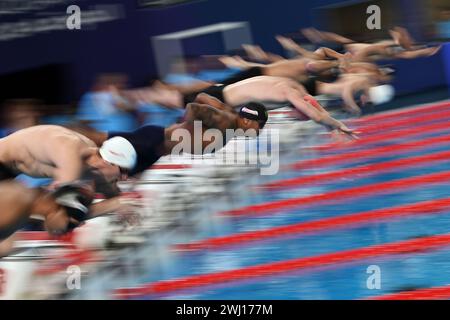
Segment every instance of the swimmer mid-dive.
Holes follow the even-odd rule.
[[[256,102],[249,102],[242,105],[238,111],[215,98],[206,94],[200,94],[194,98],[195,102],[187,104],[183,122],[172,125],[166,128],[157,126],[144,126],[132,132],[100,132],[86,126],[75,125],[70,128],[86,136],[100,146],[109,139],[116,137],[122,137],[129,141],[136,151],[137,157],[136,165],[129,172],[130,177],[136,175],[146,170],[161,157],[172,153],[177,146],[182,142],[179,137],[184,133],[188,133],[191,139],[189,146],[182,151],[194,154],[202,154],[214,144],[214,151],[217,151],[225,145],[232,136],[227,135],[227,130],[233,130],[237,136],[241,134],[253,136],[258,135],[268,119],[268,115],[264,105]],[[204,132],[209,129],[218,129],[225,141],[212,141],[203,139]],[[200,131],[196,132],[195,122],[201,123]],[[196,146],[196,142],[200,142],[200,147]]]
[[[405,28],[396,27],[389,31],[392,39],[379,41],[374,43],[367,43],[357,42],[334,33],[321,31],[313,28],[302,29],[302,32],[310,41],[317,44],[319,48],[315,51],[308,51],[300,46],[292,40],[284,37],[277,38],[281,45],[287,50],[292,51],[304,57],[319,59],[324,59],[328,56],[326,50],[332,49],[339,53],[349,52],[352,56],[352,61],[357,62],[364,62],[378,60],[387,58],[402,59],[413,59],[421,57],[428,57],[434,55],[440,50],[440,46],[430,47],[417,45]]]
[[[77,227],[93,213],[100,214],[111,204],[106,200],[92,205],[94,191],[100,193],[108,199],[113,199],[118,196],[119,192],[115,184],[117,180],[126,178],[126,171],[134,167],[136,159],[136,152],[128,141],[122,138],[117,138],[107,141],[99,148],[90,140],[84,136],[63,127],[51,125],[42,125],[20,130],[0,140],[0,180],[5,182],[1,193],[3,209],[1,213],[0,236],[4,238],[15,232],[31,214],[35,214],[44,217],[47,222],[48,231],[52,233],[62,233]],[[53,182],[49,191],[41,189],[27,189],[11,180],[21,173],[34,177],[45,178],[52,178]],[[23,199],[13,202],[22,193]],[[11,201],[12,205],[4,206],[7,201]]]
[[[183,93],[172,87],[167,87],[161,86],[155,89],[159,94],[150,95],[148,102],[157,103],[164,106],[172,108],[183,107],[194,101],[199,93],[205,93],[214,97],[232,107],[238,107],[251,101],[255,101],[281,103],[289,103],[298,111],[301,116],[302,120],[312,120],[337,133],[346,134],[352,138],[356,138],[353,131],[341,122],[335,119],[312,97],[304,86],[291,79],[280,77],[261,76],[254,77],[228,85],[214,85],[202,90],[189,93]],[[153,87],[147,90],[153,90]]]

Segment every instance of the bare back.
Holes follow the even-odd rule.
[[[72,161],[77,163],[74,165],[78,167],[83,157],[88,155],[88,151],[96,147],[95,143],[87,138],[73,131],[60,126],[50,125],[40,125],[18,131],[0,140],[0,163],[19,173],[24,173],[36,177],[47,177],[58,178],[58,172],[63,162],[64,157],[72,156],[75,159],[66,159],[68,167],[72,165]]]
[[[276,62],[272,64],[265,68],[265,75],[270,76],[283,77],[293,79],[300,82],[306,80],[308,76],[307,65],[311,60],[303,58],[299,59],[283,60],[282,61]]]
[[[299,87],[294,81],[286,78],[267,76],[258,76],[226,86],[223,93],[226,101],[225,102],[233,106],[236,106],[251,101],[261,101],[282,102],[286,101],[285,89],[286,85]]]

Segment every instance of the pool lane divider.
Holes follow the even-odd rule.
[[[393,145],[381,146],[368,149],[357,150],[347,153],[325,156],[317,158],[299,161],[291,164],[286,167],[286,169],[296,170],[303,169],[308,169],[321,168],[332,165],[349,164],[355,161],[359,161],[384,156],[391,156],[438,146],[450,143],[450,135],[445,135],[423,139],[419,139]]]
[[[193,251],[214,250],[237,245],[243,245],[259,241],[272,240],[282,237],[314,234],[338,229],[340,230],[353,228],[372,223],[385,222],[394,219],[401,219],[416,216],[425,216],[445,213],[450,207],[450,198],[444,198],[430,201],[427,201],[387,208],[385,208],[321,219],[254,231],[244,232],[220,237],[210,238],[195,242],[176,245],[174,248],[181,251]]]
[[[442,184],[450,181],[450,170],[441,172],[410,177],[383,182],[379,182],[361,186],[352,187],[320,194],[292,198],[274,201],[253,205],[243,207],[227,211],[221,212],[221,215],[238,217],[276,213],[282,210],[290,210],[299,207],[303,207],[317,205],[323,203],[333,202],[375,195],[386,194],[395,191],[402,190],[406,190],[432,184]]]
[[[381,132],[349,143],[341,144],[335,143],[316,146],[309,149],[321,152],[329,150],[344,152],[350,149],[380,143],[384,143],[394,139],[394,144],[398,138],[411,138],[449,131],[450,130],[449,121],[450,123],[450,118],[440,119],[447,122],[444,122],[433,123],[400,129],[388,132]]]
[[[442,111],[442,109],[446,108],[450,106],[450,100],[437,103],[428,105],[423,105],[416,107],[398,109],[376,114],[364,116],[363,117],[347,121],[353,125],[365,125],[370,123],[381,122],[388,122],[392,120],[412,116],[419,114],[432,113],[438,113]]]
[[[450,299],[450,285],[446,285],[444,286],[428,288],[424,288],[413,290],[384,295],[372,297],[367,300],[439,300],[446,299],[444,300]]]
[[[397,120],[389,123],[384,123],[368,124],[360,127],[356,130],[362,131],[362,135],[376,134],[377,132],[384,131],[401,127],[406,127],[404,126],[410,127],[419,124],[435,121],[441,121],[441,119],[445,119],[450,117],[450,110],[446,108],[442,111],[436,114],[424,115],[417,115],[413,117],[402,119]]]
[[[337,170],[336,171],[285,179],[261,185],[256,187],[257,190],[261,190],[274,191],[282,189],[294,188],[305,185],[309,185],[323,183],[329,183],[340,179],[347,178],[351,179],[362,175],[364,177],[397,170],[398,169],[407,169],[413,167],[426,166],[437,162],[450,161],[450,151],[443,151],[413,157],[398,159],[382,162],[375,163]]]
[[[402,133],[402,137],[422,131],[424,127],[426,128],[431,125],[436,125],[443,122],[446,126],[450,120],[450,110],[447,111],[431,115],[425,117],[421,116],[410,119],[405,119],[410,121],[410,126],[404,127],[395,125],[391,126],[390,125],[382,126],[368,126],[369,131],[365,133],[365,127],[357,128],[356,131],[362,132],[359,134],[360,140],[354,140],[348,143],[336,142],[332,142],[321,145],[310,147],[309,149],[323,152],[334,149],[338,150],[359,145],[368,140],[372,143],[374,142],[388,140],[390,137],[394,139],[397,138],[397,133]],[[398,129],[395,127],[401,127]],[[403,120],[402,121],[404,126]]]
[[[444,234],[414,239],[388,243],[336,252],[313,256],[256,265],[232,270],[190,276],[175,279],[159,281],[132,288],[120,288],[115,291],[115,298],[130,298],[173,293],[181,290],[194,289],[212,285],[226,284],[231,282],[253,280],[269,276],[276,276],[313,268],[329,266],[337,267],[342,264],[355,262],[368,259],[406,254],[410,254],[442,249],[450,245],[450,234]]]

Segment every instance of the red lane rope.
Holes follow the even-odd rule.
[[[327,183],[338,179],[356,175],[362,175],[366,176],[380,173],[402,168],[403,169],[410,167],[430,165],[430,163],[442,161],[450,160],[450,151],[444,151],[408,158],[399,159],[383,162],[359,166],[342,170],[324,173],[281,180],[261,185],[257,187],[259,189],[274,190],[299,187],[297,186],[301,185],[323,183]]]
[[[363,141],[369,139],[375,139],[379,136],[385,135],[386,129],[392,129],[399,126],[405,125],[409,123],[410,126],[406,129],[417,131],[423,126],[431,122],[437,121],[441,122],[444,121],[448,121],[450,118],[450,110],[434,114],[426,116],[420,115],[416,117],[398,120],[397,120],[390,124],[384,124],[381,126],[377,124],[375,125],[363,127],[360,131],[362,131],[361,137],[365,140],[360,140],[354,141],[345,145],[341,143],[333,142],[318,146],[312,148],[312,149],[324,151],[333,148],[339,148],[344,146],[353,145],[357,145]],[[392,134],[400,131],[396,130],[392,131],[387,133]],[[411,124],[415,125],[411,129]],[[365,133],[366,129],[369,132]]]
[[[148,169],[150,170],[170,170],[187,169],[191,169],[192,167],[192,165],[182,164],[155,164]]]
[[[190,243],[177,245],[175,249],[193,251],[218,249],[224,247],[235,245],[287,236],[320,232],[336,229],[353,228],[361,225],[393,219],[421,215],[428,215],[441,213],[450,208],[450,198],[445,198],[436,200],[422,202],[389,208],[380,209],[328,218],[278,227],[255,231],[245,232],[227,236],[205,239],[206,240]]]
[[[450,101],[449,100],[443,102],[435,104],[416,107],[398,110],[392,112],[388,112],[380,114],[371,115],[349,121],[359,125],[362,125],[379,121],[388,121],[391,119],[396,119],[413,115],[421,113],[431,113],[440,112],[442,108],[450,106]]]
[[[406,291],[397,293],[369,298],[371,300],[431,300],[450,299],[450,285],[445,285],[447,286],[419,289],[410,291]]]
[[[54,274],[58,272],[65,271],[69,266],[74,265],[80,266],[89,262],[99,261],[99,256],[92,251],[82,250],[84,251],[75,252],[71,253],[61,256],[51,264],[42,268],[38,269],[35,273],[35,275],[39,275],[41,276],[46,275],[50,275]]]
[[[349,188],[311,196],[299,197],[281,200],[254,205],[244,207],[228,211],[222,212],[223,215],[234,216],[242,216],[260,214],[276,210],[291,209],[300,206],[314,205],[323,202],[333,200],[341,200],[355,197],[359,197],[383,193],[400,189],[408,189],[417,187],[426,184],[432,184],[443,183],[450,180],[450,171],[446,171],[436,173],[417,176],[379,183],[377,183]]]
[[[413,125],[444,119],[450,117],[450,109],[445,111],[434,114],[424,115],[420,114],[416,116],[403,119],[395,120],[388,123],[377,123],[375,124],[362,126],[359,130],[362,131],[363,135],[376,133],[382,130],[394,129],[398,127],[405,126],[411,127]]]
[[[394,139],[397,139],[406,137],[410,138],[420,136],[427,134],[439,133],[443,131],[450,130],[448,121],[443,123],[435,123],[424,125],[417,126],[413,128],[406,128],[385,133],[382,132],[378,134],[375,134],[360,140],[345,144],[339,144],[335,143],[331,144],[327,144],[311,148],[314,150],[323,151],[334,149],[340,151],[345,151],[345,150],[357,147],[364,146],[371,144],[383,142]],[[450,119],[441,119],[444,120],[450,120]]]
[[[420,150],[425,148],[437,146],[446,144],[450,142],[450,135],[434,137],[427,139],[421,139],[393,145],[383,146],[368,149],[358,150],[352,152],[341,154],[325,156],[324,157],[300,161],[289,165],[288,168],[293,169],[303,169],[324,167],[330,165],[336,165],[345,162],[346,164],[355,161],[360,161],[366,159],[374,158],[379,156],[404,154],[404,152]]]
[[[267,276],[276,275],[300,270],[352,262],[376,257],[420,252],[438,249],[450,245],[450,234],[444,234],[427,237],[372,246],[325,254],[309,257],[305,257],[272,263],[263,264],[232,270],[214,273],[190,276],[188,277],[151,283],[137,288],[124,288],[116,290],[115,295],[121,298],[143,296],[153,294],[159,294],[200,287],[210,285],[227,283],[233,281],[254,279]]]
[[[43,231],[20,231],[16,233],[19,241],[59,241],[63,242],[72,243],[74,234],[72,232],[61,236],[53,236],[48,233],[49,232]]]

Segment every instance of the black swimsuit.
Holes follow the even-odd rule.
[[[137,162],[135,167],[129,172],[130,176],[143,172],[153,165],[162,155],[162,149],[164,145],[165,137],[165,131],[164,127],[154,126],[148,125],[150,126],[144,126],[132,132],[108,132],[108,139],[116,136],[120,136],[128,140],[134,147],[137,153]]]
[[[226,86],[251,78],[264,75],[261,67],[253,67],[246,70],[244,70],[230,77],[220,81],[221,84],[211,86],[203,90],[188,94],[184,95],[184,108],[188,103],[192,103],[199,93],[205,93],[216,98],[222,102],[226,103],[223,95],[223,91]]]
[[[207,88],[201,91],[196,92],[184,95],[183,99],[184,101],[184,109],[188,103],[190,103],[194,102],[198,94],[203,93],[205,93],[209,95],[214,97],[223,102],[225,102],[224,100],[223,91],[226,86],[227,85],[215,85]]]

